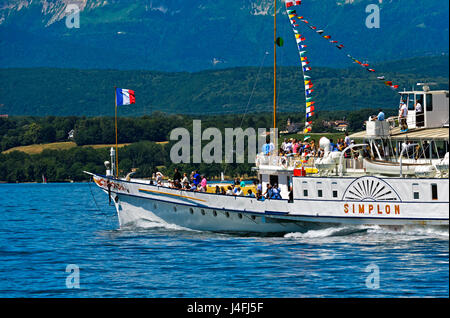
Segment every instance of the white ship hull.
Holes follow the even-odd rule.
[[[364,225],[390,225],[394,226],[411,225],[427,226],[448,225],[449,212],[448,199],[427,202],[423,200],[415,202],[385,196],[376,201],[365,198],[350,198],[353,187],[357,188],[357,184],[382,179],[368,177],[360,178],[330,178],[304,177],[294,178],[294,186],[297,190],[294,196],[294,202],[290,203],[286,200],[271,200],[259,201],[254,198],[230,196],[207,193],[185,191],[152,185],[142,182],[132,182],[94,175],[94,181],[108,194],[107,181],[111,182],[110,194],[116,208],[121,226],[145,220],[167,223],[194,230],[223,232],[274,233],[304,232],[310,229],[317,229],[341,224]],[[347,189],[341,199],[321,198],[302,198],[302,184],[328,181],[331,185],[335,180],[341,180],[340,186]],[[442,193],[448,190],[448,180],[443,179],[442,185],[447,189],[441,189]],[[383,179],[379,188],[386,187]],[[393,179],[398,182],[404,184],[403,180]],[[432,182],[440,182],[437,178]]]

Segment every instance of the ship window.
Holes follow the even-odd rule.
[[[432,198],[432,200],[437,200],[438,198],[437,184],[431,184]]]
[[[303,196],[306,197],[308,196],[308,185],[306,181],[304,181],[302,182],[303,190]]]
[[[241,220],[242,218],[243,217],[241,213],[239,213],[238,216]]]
[[[415,108],[415,103],[414,94],[409,94],[408,103],[408,110],[414,110]]]
[[[191,208],[189,209],[191,214],[194,214],[194,210]]]
[[[432,94],[427,94],[426,97],[426,111],[432,111],[433,109],[433,104],[432,100],[433,102]]]
[[[226,217],[229,218],[230,216],[229,212],[225,212]]]
[[[332,182],[332,196],[333,198],[337,198],[338,196],[338,191],[336,190],[337,184],[337,182]]]
[[[215,210],[213,210],[213,214],[216,218],[217,214],[217,211]]]
[[[317,190],[318,188],[317,193],[318,197],[321,197],[319,198],[323,197],[322,182],[317,182]]]
[[[205,210],[203,209],[201,209],[201,214],[204,215],[205,215]]]
[[[418,185],[417,183],[413,183],[412,187],[413,189],[413,198],[414,200],[418,200],[420,197],[418,189]]]

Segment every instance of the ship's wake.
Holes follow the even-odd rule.
[[[379,239],[383,238],[388,239],[395,237],[402,239],[411,240],[433,238],[444,240],[449,240],[449,228],[445,226],[431,226],[427,227],[411,226],[389,226],[367,225],[361,225],[357,226],[339,226],[322,229],[313,229],[303,233],[297,232],[284,234],[284,238],[305,240],[306,239],[315,239],[336,238],[350,236],[372,236]]]

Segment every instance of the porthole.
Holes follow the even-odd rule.
[[[238,213],[238,216],[241,220],[242,218],[243,217],[241,213]]]
[[[255,217],[257,216],[253,215],[251,216],[252,220],[255,220],[257,218]]]
[[[204,215],[206,214],[204,209],[201,209],[201,214]]]
[[[217,214],[217,211],[215,210],[213,210],[213,214],[216,218]]]
[[[229,218],[230,216],[229,212],[225,212],[226,217]]]
[[[177,207],[175,205],[173,208],[174,212],[178,211],[177,210]]]
[[[155,204],[153,205],[154,209],[157,209],[157,205]]]
[[[189,210],[191,214],[194,214],[194,211],[191,207]]]

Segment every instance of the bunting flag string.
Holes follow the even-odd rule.
[[[302,16],[298,17],[298,21],[302,22],[307,25],[310,29],[315,30],[315,33],[319,35],[323,38],[329,41],[329,43],[334,45],[337,49],[342,50],[345,46],[336,40],[332,39],[331,35],[322,35],[326,32],[322,29],[317,30],[316,26],[311,25],[311,23]],[[366,69],[369,73],[376,73],[375,69],[371,68],[368,63],[364,63],[358,60],[349,54],[345,55],[355,63]],[[390,87],[395,90],[398,89],[399,85],[394,85],[392,81],[385,81],[384,76],[380,76],[376,78],[383,81],[385,85]],[[297,17],[295,12],[289,16]],[[287,0],[286,3],[293,3],[294,1]],[[292,7],[293,5],[289,6]]]
[[[315,103],[313,100],[312,95],[314,84],[312,83],[311,76],[305,74],[312,70],[310,63],[306,55],[307,51],[305,50],[308,46],[305,44],[306,38],[295,28],[299,27],[298,21],[301,21],[305,23],[309,22],[302,16],[298,16],[296,11],[293,7],[301,5],[301,1],[287,0],[285,1],[287,14],[291,23],[295,37],[296,42],[299,53],[302,72],[304,80],[305,94],[305,106],[306,116],[304,133],[311,132],[312,128],[312,124],[311,117],[314,115]]]

